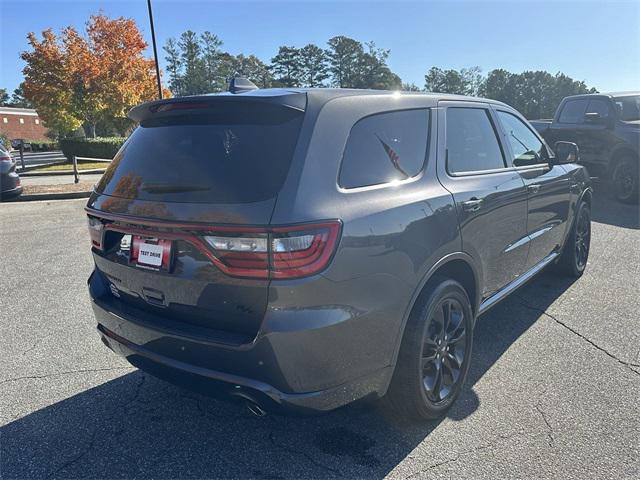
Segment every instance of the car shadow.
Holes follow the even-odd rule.
[[[379,478],[390,472],[436,429],[442,420],[420,424],[409,424],[398,420],[380,404],[352,405],[328,414],[312,417],[269,415],[265,417],[253,417],[242,407],[195,394],[163,382],[139,371],[134,371],[15,420],[0,428],[0,469],[3,478],[217,478],[261,478],[265,479],[354,477]],[[476,327],[472,365],[464,392],[448,416],[447,421],[462,421],[480,406],[474,387],[515,341],[539,319],[545,309],[571,285],[571,281],[548,274],[543,275],[480,318]],[[51,377],[41,385],[51,388],[65,377]]]
[[[626,204],[615,200],[611,185],[605,182],[594,180],[594,190],[592,206],[592,221],[599,223],[632,229],[640,229],[640,204]]]

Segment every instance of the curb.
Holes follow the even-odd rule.
[[[60,171],[42,172],[29,172],[17,173],[22,177],[27,177],[34,176],[32,177],[47,176],[54,176],[69,175],[73,175],[73,170],[58,170]],[[93,169],[89,170],[79,170],[78,172],[79,176],[85,174],[91,174],[104,173],[106,169]]]
[[[91,195],[92,191],[81,191],[79,192],[52,193],[34,194],[24,194],[9,201],[18,202],[34,201],[45,200],[59,200],[70,199],[87,198]]]

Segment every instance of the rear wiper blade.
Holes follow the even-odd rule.
[[[175,193],[190,192],[210,190],[210,187],[202,185],[192,184],[166,183],[143,183],[141,187],[142,190],[148,193],[156,194],[169,193]]]

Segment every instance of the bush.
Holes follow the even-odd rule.
[[[11,151],[12,148],[10,138],[9,140],[8,136],[3,133],[0,132],[0,145],[3,145],[7,150]]]
[[[31,144],[32,151],[40,151],[44,152],[49,151],[53,151],[58,149],[58,143],[53,141],[30,140],[25,142],[27,142]]]
[[[112,159],[125,141],[126,137],[102,137],[100,138],[66,138],[59,141],[60,147],[65,156],[71,161],[72,156],[95,158]]]

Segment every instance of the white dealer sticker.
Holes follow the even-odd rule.
[[[157,245],[148,243],[141,243],[139,247],[138,259],[138,263],[151,266],[158,267],[162,266],[163,248],[161,245]]]

